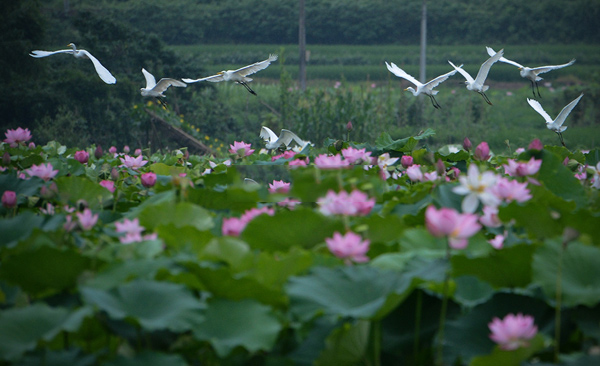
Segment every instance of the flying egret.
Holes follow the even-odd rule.
[[[500,59],[503,55],[503,50],[501,50],[497,53],[491,57],[482,64],[477,75],[474,80],[465,70],[460,67],[455,66],[451,61],[448,61],[455,69],[465,77],[466,81],[465,80],[466,88],[469,90],[478,92],[484,99],[489,105],[493,105],[485,94],[485,93],[489,88],[489,86],[484,84],[490,69],[492,65]]]
[[[416,90],[411,87],[404,89],[412,92],[413,96],[417,96],[422,93],[428,95],[430,98],[434,107],[437,109],[441,107],[437,102],[434,96],[439,92],[433,89],[453,75],[457,72],[456,68],[455,70],[439,76],[424,84],[420,82],[393,63],[389,64],[386,61],[385,63],[389,71],[398,77],[402,78],[414,84],[417,88]]]
[[[545,119],[547,128],[557,133],[563,146],[566,146],[563,139],[562,134],[567,128],[566,126],[562,126],[568,116],[572,110],[577,104],[582,97],[583,93],[582,94],[563,108],[554,121],[545,111],[537,100],[530,99],[528,98],[527,100],[530,106],[536,111]]]
[[[52,51],[45,51],[37,50],[31,51],[30,56],[36,58],[40,58],[45,57],[56,54],[63,53],[72,54],[75,58],[90,59],[94,66],[98,75],[105,83],[110,84],[116,84],[116,79],[91,53],[83,49],[77,49],[75,43],[71,43],[67,45],[73,49],[71,49]]]
[[[299,138],[296,134],[289,130],[285,129],[281,130],[280,136],[278,136],[270,129],[268,127],[262,126],[260,134],[260,137],[266,142],[265,147],[267,149],[276,149],[283,145],[287,148],[291,146],[293,150],[298,152],[303,150],[307,145],[314,145],[309,141],[305,141]]]
[[[246,84],[254,80],[246,76],[255,73],[268,67],[270,63],[276,61],[279,56],[272,54],[266,60],[259,62],[234,70],[226,70],[220,72],[215,75],[198,79],[186,79],[188,78],[181,79],[187,83],[193,83],[203,81],[217,82],[226,81],[233,81],[244,86],[251,94],[258,95]]]
[[[513,65],[519,68],[521,77],[525,78],[530,80],[531,84],[532,90],[534,97],[536,96],[535,89],[537,89],[537,95],[541,98],[539,90],[538,82],[544,79],[538,75],[549,71],[566,67],[571,65],[577,60],[573,59],[569,62],[565,64],[559,65],[552,65],[544,66],[533,68],[526,67],[514,61],[509,60],[503,57],[501,57],[499,61]],[[495,55],[496,52],[490,47],[486,47],[488,54],[491,56]]]
[[[181,87],[187,87],[187,84],[181,81],[175,79],[169,78],[161,78],[157,84],[155,78],[153,75],[143,68],[142,69],[142,73],[144,74],[146,81],[146,87],[140,89],[142,96],[147,97],[155,97],[162,105],[166,107],[166,103],[160,98],[166,97],[162,93],[167,90],[170,86]]]

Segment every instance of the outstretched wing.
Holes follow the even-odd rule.
[[[524,66],[514,61],[506,59],[507,58],[502,57],[498,60],[501,62],[507,63],[517,67],[519,68],[523,68]],[[489,56],[494,56],[496,53],[492,48],[488,47],[486,47],[487,53],[488,51]]]
[[[51,51],[47,51],[37,50],[31,51],[30,56],[36,58],[40,58],[45,57],[56,54],[62,53],[66,53],[73,54],[74,51],[71,49],[67,49],[65,50]]]
[[[270,65],[270,63],[277,60],[278,56],[274,54],[270,54],[268,58],[269,59],[259,62],[240,68],[234,71],[236,73],[242,76],[245,76],[250,75],[266,68]]]
[[[398,77],[402,78],[412,83],[417,87],[423,85],[423,84],[410,75],[393,63],[389,64],[388,65],[387,60],[385,63],[389,71]]]
[[[153,75],[147,71],[143,68],[142,67],[142,72],[146,80],[146,89],[152,89],[156,85],[156,81]]]
[[[305,141],[299,138],[296,134],[291,131],[286,129],[282,129],[280,136],[280,140],[287,146],[291,145],[290,144],[299,146],[301,150],[305,148],[308,144],[311,144],[310,141]]]
[[[114,84],[116,83],[116,79],[98,60],[89,52],[85,50],[80,50],[78,51],[86,55],[92,62],[95,68],[97,73],[99,76],[105,83],[110,84]]]
[[[455,70],[459,72],[467,81],[471,83],[475,81],[474,80],[463,68],[462,70],[462,65],[459,67],[458,67],[448,60],[448,63],[455,68]]]
[[[153,89],[153,90],[161,93],[166,90],[171,86],[180,87],[187,87],[187,84],[181,81],[175,79],[169,78],[163,78],[159,80],[159,81]]]
[[[203,81],[218,82],[222,81],[224,80],[222,74],[218,74],[207,77],[198,79],[194,79],[184,78],[182,80],[187,83],[194,83]]]
[[[503,55],[503,49],[499,51],[493,56],[492,56],[482,64],[480,68],[476,78],[475,79],[476,83],[483,85],[488,75],[490,69],[493,64],[499,60]]]
[[[573,59],[571,61],[565,64],[559,65],[553,65],[543,66],[535,68],[532,68],[532,72],[533,71],[537,74],[545,73],[552,70],[558,69],[572,65],[577,60]]]
[[[453,75],[459,70],[456,69],[454,70],[449,72],[445,74],[439,76],[426,83],[425,86],[429,89],[433,89]]]
[[[270,129],[268,127],[262,126],[261,131],[259,137],[263,139],[266,142],[273,143],[278,140],[278,136]]]
[[[575,106],[576,106],[583,95],[583,92],[580,96],[571,102],[561,110],[561,111],[556,118],[554,122],[556,128],[561,127],[564,122]]]
[[[527,101],[531,107],[541,115],[545,120],[547,124],[553,122],[553,120],[545,111],[537,100],[527,98]]]

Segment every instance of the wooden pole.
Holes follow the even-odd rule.
[[[305,16],[305,0],[299,0],[299,86],[302,91],[306,91],[306,39]]]

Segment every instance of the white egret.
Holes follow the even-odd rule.
[[[270,63],[277,60],[278,56],[273,54],[271,54],[266,60],[259,62],[234,70],[226,70],[220,72],[215,75],[198,79],[189,79],[187,78],[181,79],[187,83],[193,83],[203,81],[217,82],[226,81],[233,81],[244,86],[251,94],[258,95],[246,84],[254,79],[247,77],[247,76],[255,73],[268,67]]]
[[[40,58],[50,56],[56,54],[62,53],[71,54],[76,58],[86,59],[86,58],[91,60],[95,68],[98,75],[105,83],[110,84],[116,84],[116,79],[95,57],[89,52],[83,49],[77,49],[75,43],[71,43],[67,45],[73,49],[71,49],[52,51],[45,51],[37,50],[31,51],[30,56],[36,58]]]
[[[417,96],[422,93],[429,96],[432,102],[433,106],[437,109],[441,107],[437,102],[434,96],[439,92],[433,89],[453,75],[458,71],[455,70],[439,76],[424,84],[423,84],[400,68],[394,63],[388,64],[386,61],[385,63],[389,71],[398,77],[402,78],[414,84],[417,88],[416,90],[411,87],[404,89],[412,92],[413,96]]]
[[[290,147],[295,151],[299,152],[303,150],[307,145],[314,145],[309,141],[305,141],[301,139],[293,132],[289,130],[285,129],[281,130],[280,136],[278,136],[270,129],[268,127],[262,126],[260,134],[260,137],[266,142],[265,147],[267,149],[276,149],[283,145],[286,149]]]
[[[572,65],[577,60],[573,59],[569,62],[565,64],[559,65],[552,65],[544,66],[533,68],[526,67],[514,61],[501,57],[499,61],[510,64],[519,68],[521,77],[525,78],[530,80],[531,84],[532,90],[534,97],[536,96],[535,89],[537,89],[537,94],[541,99],[538,82],[539,81],[543,80],[543,78],[539,77],[539,74],[545,73],[549,71],[566,67]],[[496,52],[490,47],[486,47],[488,54],[491,56],[495,55]]]
[[[489,86],[484,84],[490,69],[492,65],[500,59],[503,55],[503,50],[500,50],[497,54],[491,57],[482,64],[477,75],[474,80],[465,70],[460,67],[455,66],[451,61],[448,61],[455,69],[465,77],[466,81],[465,80],[466,88],[469,90],[478,92],[484,99],[489,105],[493,105],[485,94],[485,93],[489,88]]]
[[[161,99],[166,96],[162,93],[165,91],[171,86],[180,87],[187,87],[187,84],[181,81],[175,79],[169,78],[161,78],[157,84],[154,76],[142,67],[142,73],[144,74],[146,81],[146,87],[140,89],[142,96],[147,97],[155,97],[164,107],[167,104]]]
[[[553,120],[545,111],[537,100],[529,99],[528,97],[527,101],[531,107],[541,115],[545,119],[547,128],[557,133],[563,146],[566,146],[563,139],[562,134],[567,128],[567,127],[563,125],[567,117],[582,97],[583,93],[582,94],[563,108],[556,118]]]

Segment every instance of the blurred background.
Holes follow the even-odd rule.
[[[37,144],[55,140],[70,146],[125,146],[169,150],[187,145],[167,124],[202,142],[214,154],[225,153],[232,141],[244,141],[261,146],[259,134],[262,124],[277,132],[286,127],[321,147],[327,138],[345,138],[347,121],[353,121],[351,140],[371,144],[383,130],[398,138],[414,135],[427,128],[434,128],[437,135],[424,141],[431,149],[469,137],[474,143],[486,140],[496,152],[512,151],[538,137],[546,144],[559,144],[557,135],[545,128],[544,121],[525,101],[533,97],[529,81],[520,77],[517,67],[496,62],[488,76],[490,90],[486,93],[494,105],[489,107],[478,94],[466,90],[462,78],[456,75],[441,85],[436,98],[443,109],[435,110],[426,96],[416,98],[403,88],[411,85],[388,72],[383,61],[392,62],[418,78],[423,0],[364,0],[352,1],[326,0],[172,0],[167,2],[155,0],[25,0],[1,2],[0,79],[4,88],[0,98],[0,131],[17,127],[30,128]],[[600,113],[596,106],[600,90],[600,1],[556,0],[529,2],[518,0],[464,1],[438,0],[427,2],[426,73],[427,80],[452,70],[447,61],[462,65],[473,77],[488,56],[484,46],[505,50],[505,57],[531,67],[562,64],[576,57],[574,65],[542,75],[540,102],[552,117],[583,91],[585,95],[566,121],[565,142],[570,149],[591,149],[600,146]],[[168,110],[138,94],[145,83],[141,70],[142,66],[157,77],[199,78],[266,59],[271,52],[279,54],[279,60],[253,76],[252,88],[259,94],[257,98],[238,85],[227,83],[199,83],[167,90]],[[115,85],[106,85],[98,77],[89,61],[77,60],[67,54],[38,59],[27,56],[31,50],[63,50],[70,41],[92,53],[118,79]],[[299,87],[299,9],[302,2],[305,10],[307,89]]]

